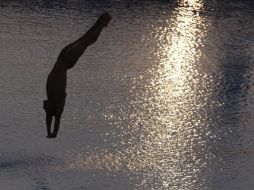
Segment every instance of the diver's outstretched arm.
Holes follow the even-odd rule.
[[[55,119],[54,128],[52,135],[53,138],[56,138],[57,135],[59,130],[60,124],[60,117],[57,117],[56,115]]]
[[[79,58],[84,52],[86,48],[97,40],[104,26],[105,28],[111,19],[111,17],[109,13],[105,13],[101,15],[93,26],[80,38],[74,42],[68,45],[61,51],[59,56],[58,59],[62,60],[60,61],[65,61],[69,63],[69,68],[73,67]]]
[[[47,113],[46,115],[46,119],[47,131],[47,137],[49,137],[49,139],[52,135],[51,130],[52,116],[51,115]]]
[[[52,135],[53,138],[56,138],[57,135],[59,130],[61,117],[63,110],[62,106],[61,108],[60,106],[57,110],[55,117],[54,129]]]

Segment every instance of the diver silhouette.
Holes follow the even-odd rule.
[[[49,74],[47,80],[46,87],[47,97],[48,99],[43,101],[43,107],[46,113],[47,137],[50,138],[56,138],[59,129],[61,116],[64,109],[65,103],[66,94],[67,74],[67,70],[73,67],[77,62],[79,58],[84,52],[87,47],[96,41],[103,28],[107,26],[107,25],[111,19],[110,13],[104,13],[99,17],[94,25],[80,38],[62,49],[53,68]],[[53,116],[55,118],[54,129],[51,133],[51,125]]]

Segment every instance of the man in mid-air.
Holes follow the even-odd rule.
[[[110,13],[103,13],[98,19],[94,25],[80,38],[62,49],[53,68],[48,76],[46,86],[47,98],[49,99],[43,101],[43,107],[46,113],[47,137],[50,138],[56,138],[59,129],[61,116],[64,109],[65,103],[66,94],[67,74],[67,70],[73,67],[77,62],[79,58],[84,52],[87,47],[96,41],[103,28],[107,26],[107,25],[111,19]],[[51,125],[53,116],[55,118],[54,129],[51,133]]]

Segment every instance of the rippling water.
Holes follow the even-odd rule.
[[[227,0],[131,1],[83,1],[79,0],[65,1],[55,1],[41,0],[37,1],[1,0],[0,5],[0,39],[1,43],[0,86],[0,129],[0,189],[9,190],[36,189],[40,190],[123,189],[191,189],[252,189],[254,185],[254,127],[254,86],[253,70],[254,56],[254,3],[250,0]],[[45,88],[46,78],[54,63],[61,48],[83,34],[104,10],[110,11],[113,18],[108,27],[104,30],[96,43],[89,47],[76,66],[68,74],[67,100],[58,139],[47,140],[42,101],[46,97]]]

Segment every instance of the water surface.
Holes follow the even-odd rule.
[[[46,190],[69,189],[77,190],[86,189],[178,189],[252,189],[254,172],[253,109],[254,100],[253,75],[254,51],[254,4],[250,1],[183,0],[175,1],[59,1],[35,1],[1,0],[0,5],[0,38],[1,42],[0,87],[0,126],[1,130],[0,159],[0,189],[11,190],[42,189]],[[46,98],[45,85],[47,76],[52,67],[61,48],[81,36],[104,10],[108,10],[112,14],[113,20],[102,33],[97,42],[88,48],[78,63],[68,74],[68,82],[67,97],[58,138],[50,140],[46,138],[45,118],[41,102]]]

